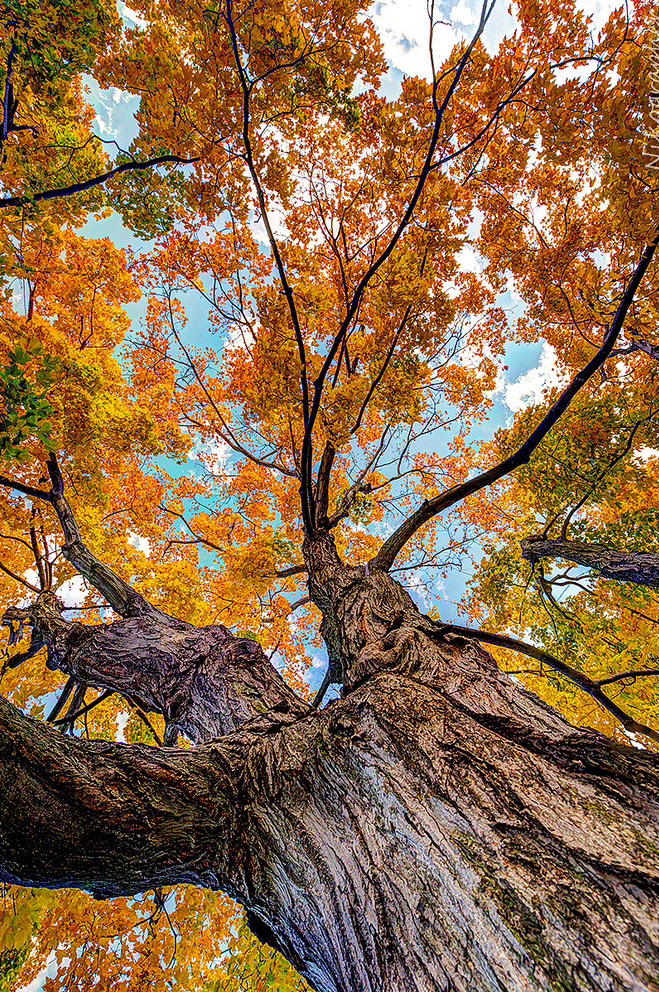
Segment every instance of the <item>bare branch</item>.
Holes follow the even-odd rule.
[[[72,184],[67,187],[49,190],[34,194],[0,199],[0,207],[19,207],[28,204],[70,195],[87,190],[104,183],[116,176],[128,171],[142,171],[165,163],[192,164],[201,160],[200,156],[188,159],[175,155],[166,155],[143,162],[128,162],[116,167],[105,173],[79,183]]]
[[[596,571],[602,576],[620,582],[627,581],[654,588],[659,588],[659,554],[648,552],[627,552],[614,549],[602,544],[587,544],[575,541],[546,539],[530,536],[519,541],[523,557],[532,562],[536,562],[545,557],[559,557]]]
[[[50,720],[54,725],[69,723],[73,724],[79,717],[86,714],[106,699],[113,695],[115,691],[114,689],[109,689],[104,691],[101,695],[91,702],[80,709],[74,712],[69,716],[68,714],[60,719]]]
[[[59,697],[53,708],[46,718],[46,722],[52,722],[56,719],[67,700],[76,682],[75,676],[71,675],[67,680]]]
[[[279,577],[287,577],[307,572],[307,566],[303,564],[292,566],[286,569],[279,570],[275,569],[275,574]]]
[[[357,286],[340,327],[329,350],[318,376],[314,382],[313,394],[308,412],[305,416],[305,431],[302,448],[302,497],[304,502],[304,489],[305,479],[311,479],[312,448],[312,433],[320,407],[325,381],[337,353],[344,341],[351,323],[358,313],[365,291],[377,272],[391,255],[414,215],[418,203],[433,166],[433,162],[445,114],[476,44],[481,36],[493,9],[494,0],[484,1],[477,30],[465,51],[452,71],[453,77],[441,105],[437,105],[437,94],[440,80],[435,77],[433,81],[432,97],[435,108],[435,120],[431,137],[417,182],[406,209],[387,245],[373,261]]]
[[[330,684],[330,673],[329,668],[320,687],[310,706],[310,711],[316,710],[319,706]]]
[[[53,486],[51,493],[46,494],[46,498],[53,506],[58,516],[65,538],[65,542],[61,549],[63,557],[104,596],[107,601],[120,616],[127,617],[154,614],[162,616],[162,612],[137,592],[106,565],[98,560],[87,548],[82,539],[79,528],[72,511],[64,495],[63,481],[55,454],[50,454],[48,468]]]
[[[332,444],[328,441],[325,446],[318,472],[316,487],[316,520],[315,518],[316,527],[320,529],[326,529],[328,522],[329,494],[329,488],[332,465],[336,452]]]
[[[597,680],[597,685],[601,687],[605,685],[610,684],[630,678],[632,679],[632,685],[636,678],[655,675],[659,675],[659,669],[655,670],[645,669],[647,670],[636,670],[620,673],[614,676],[608,677],[603,679]]]
[[[626,316],[642,279],[652,260],[659,241],[659,227],[654,232],[654,239],[647,245],[623,295],[613,321],[604,336],[602,346],[584,368],[580,370],[530,435],[513,454],[497,465],[423,503],[421,507],[409,516],[384,544],[369,566],[372,571],[388,571],[404,546],[416,532],[430,519],[474,493],[491,485],[528,461],[535,450],[562,415],[585,384],[608,358],[623,327]]]
[[[40,589],[22,577],[16,574],[3,564],[0,562],[0,569],[12,579],[37,593],[41,591]]]
[[[32,498],[50,501],[50,492],[38,489],[1,475],[0,476],[0,485],[13,489]]]
[[[300,374],[303,414],[305,425],[305,442],[308,448],[310,444],[310,431],[308,441],[306,428],[309,422],[309,393],[307,375],[307,362],[305,346],[293,291],[288,279],[285,265],[271,224],[263,189],[254,159],[250,135],[250,99],[252,88],[240,55],[239,46],[233,19],[232,2],[227,0],[225,18],[230,35],[235,62],[243,95],[243,145],[245,149],[245,161],[255,188],[261,214],[275,262],[279,278],[287,303],[293,327],[301,365]],[[314,533],[314,498],[311,481],[311,463],[307,457],[305,462],[305,445],[303,444],[301,468],[302,476],[300,491],[302,515],[305,528],[308,534]]]
[[[443,635],[452,633],[484,643],[510,649],[534,658],[563,675],[588,694],[620,721],[629,732],[640,733],[659,743],[659,732],[640,724],[614,703],[601,691],[601,685],[614,681],[625,676],[617,676],[609,680],[595,681],[543,650],[503,634],[495,634],[451,624],[449,625],[438,625],[438,634]]]

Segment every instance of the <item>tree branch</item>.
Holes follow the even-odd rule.
[[[75,678],[72,674],[67,680],[58,699],[53,708],[46,718],[46,723],[51,723],[57,718],[68,698],[75,684]]]
[[[50,501],[50,494],[47,490],[42,490],[32,487],[13,479],[0,475],[0,485],[7,488],[11,488],[20,493],[35,499]]]
[[[11,571],[9,568],[0,562],[0,569],[12,579],[28,588],[34,592],[39,593],[41,590],[25,579]]]
[[[424,524],[438,514],[476,492],[491,485],[528,461],[535,450],[562,415],[585,384],[608,358],[623,327],[626,316],[642,279],[652,260],[659,241],[659,227],[652,242],[647,245],[623,295],[613,321],[604,336],[602,346],[584,368],[580,370],[530,435],[513,454],[497,465],[423,503],[421,507],[407,518],[382,546],[375,558],[369,564],[370,571],[388,571],[404,546]]]
[[[302,449],[300,494],[303,521],[306,532],[310,535],[314,533],[315,514],[314,499],[311,478],[311,462],[308,455],[310,436],[307,443],[307,427],[310,417],[306,351],[293,291],[288,279],[285,265],[270,221],[263,189],[254,159],[250,135],[250,99],[252,87],[241,59],[233,15],[231,0],[227,0],[225,18],[230,35],[233,53],[243,97],[243,143],[245,150],[245,160],[256,191],[259,207],[283,292],[288,306],[301,365],[300,371],[303,417],[305,425],[305,442]]]
[[[34,194],[0,199],[0,207],[18,207],[28,204],[70,195],[84,191],[106,182],[110,179],[127,171],[142,171],[165,163],[192,164],[201,160],[200,156],[188,159],[175,155],[166,155],[143,162],[131,162],[120,165],[105,173],[82,182],[73,184],[67,187],[49,190]]]
[[[437,631],[441,635],[452,633],[484,643],[510,649],[534,658],[563,675],[588,694],[620,721],[629,732],[640,733],[659,743],[659,733],[636,721],[606,696],[601,690],[602,685],[625,677],[625,673],[610,679],[596,681],[552,655],[534,646],[505,635],[486,632],[451,624],[447,625],[440,624]]]
[[[659,588],[659,554],[655,553],[618,551],[601,544],[589,544],[559,539],[547,539],[532,536],[520,540],[521,556],[534,563],[546,557],[559,557],[594,570],[604,577],[622,582],[628,581],[654,588]]]
[[[91,890],[99,898],[133,894],[177,881],[194,882],[237,892],[232,876],[232,853],[240,850],[236,816],[242,808],[236,796],[239,769],[252,738],[242,738],[191,750],[166,750],[143,745],[129,745],[67,737],[51,727],[28,718],[0,696],[0,880],[51,887],[76,886]],[[207,851],[208,838],[212,838],[213,864],[210,874],[199,862],[199,854]]]
[[[73,513],[64,495],[63,479],[55,455],[51,453],[47,464],[53,487],[46,497],[55,509],[64,533],[65,542],[61,549],[63,557],[102,594],[115,611],[122,617],[134,617],[148,614],[163,616],[164,614],[136,591],[106,565],[97,559],[87,548],[83,541]]]
[[[59,719],[49,720],[53,725],[65,724],[69,723],[72,725],[79,717],[84,715],[105,700],[114,694],[114,689],[108,689],[94,700],[80,709]]]
[[[624,672],[613,676],[598,680],[597,681],[597,685],[601,687],[605,685],[614,683],[628,678],[632,678],[632,685],[636,678],[654,675],[659,675],[659,669],[653,670],[645,669],[647,670],[636,670]]]
[[[336,452],[332,444],[328,441],[325,446],[318,471],[316,486],[315,522],[317,528],[321,530],[327,529],[328,521],[329,497],[329,490],[331,471],[333,462]]]
[[[387,245],[373,261],[356,288],[346,313],[313,386],[313,393],[305,424],[301,461],[303,481],[311,478],[312,446],[313,429],[320,407],[325,381],[337,353],[344,341],[353,320],[359,311],[364,293],[373,278],[392,253],[411,221],[433,165],[433,161],[445,114],[474,48],[482,34],[493,9],[495,0],[484,0],[478,27],[465,51],[452,71],[453,77],[441,105],[437,105],[437,94],[440,80],[433,78],[432,97],[435,110],[435,118],[432,134],[414,190],[405,211]]]
[[[570,510],[566,516],[562,524],[560,536],[561,540],[566,540],[570,521],[574,515],[586,502],[599,482],[603,480],[611,469],[626,456],[631,448],[636,434],[641,426],[648,422],[655,415],[656,411],[653,411],[648,417],[636,422],[631,431],[626,443],[623,448],[594,480],[584,494]]]

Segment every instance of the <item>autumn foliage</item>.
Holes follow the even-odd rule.
[[[657,176],[642,161],[650,88],[642,9],[631,23],[621,8],[597,31],[570,0],[519,2],[516,29],[498,45],[458,43],[432,79],[405,78],[396,97],[382,95],[386,61],[366,4],[356,0],[244,3],[149,0],[135,4],[135,26],[123,23],[111,1],[11,0],[4,6],[0,66],[5,96],[0,162],[0,476],[43,489],[48,455],[56,451],[71,506],[90,550],[162,610],[198,625],[219,623],[260,642],[298,692],[310,699],[306,672],[321,656],[317,609],[309,602],[300,549],[308,526],[329,521],[346,562],[366,564],[411,510],[507,458],[528,436],[566,384],[598,350],[643,251],[657,239]],[[435,581],[461,569],[469,582],[452,620],[534,643],[595,679],[659,667],[659,604],[656,589],[605,579],[559,560],[530,567],[519,540],[539,533],[634,551],[657,552],[659,446],[658,275],[650,264],[611,356],[524,466],[419,527],[402,550],[394,567],[443,619]],[[250,936],[227,898],[190,888],[97,904],[88,894],[6,889],[0,899],[0,991],[25,985],[55,956],[46,988],[302,989],[302,979]],[[5,609],[49,589],[84,623],[105,623],[112,611],[60,554],[61,537],[52,507],[9,488],[0,508],[0,595]],[[160,745],[165,722],[132,700],[76,684],[55,714],[64,676],[46,667],[43,652],[14,665],[19,643],[4,656],[1,692],[33,717],[54,720],[63,732]],[[566,678],[545,665],[494,647],[498,663],[569,717],[628,742],[624,726]],[[541,341],[552,349],[557,383],[504,426],[496,390],[510,350]],[[136,137],[126,150],[99,139],[84,82],[88,77],[140,97]],[[623,709],[649,728],[659,729],[659,681],[629,677],[610,687]],[[120,220],[132,234],[132,248],[118,248],[103,226]]]

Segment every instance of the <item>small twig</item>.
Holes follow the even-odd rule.
[[[655,670],[635,670],[621,673],[617,675],[598,680],[596,683],[599,687],[619,681],[628,678],[632,678],[632,683],[639,677],[655,675],[659,675],[659,669]]]

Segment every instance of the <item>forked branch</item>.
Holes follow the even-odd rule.
[[[77,522],[69,504],[64,495],[64,484],[60,469],[55,455],[51,453],[47,464],[52,486],[50,491],[38,489],[0,475],[0,485],[14,489],[24,495],[50,503],[57,513],[65,540],[61,550],[62,554],[89,583],[102,594],[114,610],[122,617],[132,617],[149,614],[163,616],[162,612],[132,588],[129,584],[93,555],[84,544]]]
[[[535,450],[557,422],[586,383],[608,358],[622,329],[628,312],[640,284],[654,256],[659,240],[659,228],[656,228],[652,241],[647,245],[623,295],[613,320],[605,334],[602,345],[584,368],[580,370],[532,432],[513,454],[495,466],[423,503],[420,508],[410,515],[385,542],[376,556],[369,564],[370,571],[388,571],[404,546],[423,525],[440,513],[473,494],[491,485],[528,461]]]

